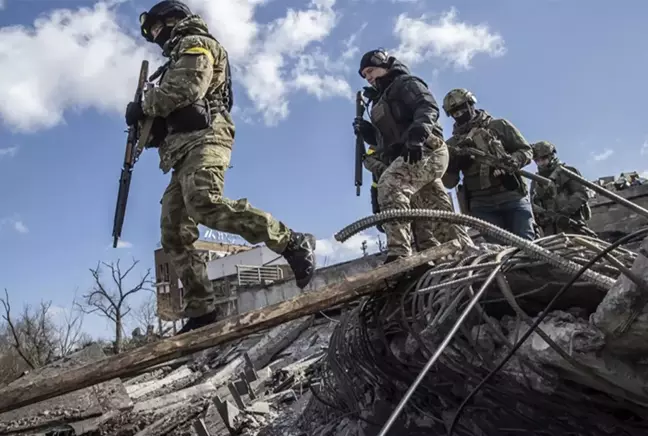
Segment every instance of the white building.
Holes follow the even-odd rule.
[[[209,259],[207,263],[207,270],[209,279],[213,281],[230,276],[237,276],[238,285],[254,284],[261,283],[270,283],[283,278],[284,271],[288,265],[283,256],[277,254],[264,245],[260,245],[247,250],[221,257],[217,254]],[[182,287],[182,282],[178,279],[178,287]]]

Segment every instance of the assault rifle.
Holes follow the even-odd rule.
[[[360,197],[361,187],[363,183],[363,166],[362,164],[365,152],[364,139],[359,131],[356,135],[355,160],[355,177],[356,195]],[[363,118],[365,107],[362,91],[358,91],[356,97],[356,118]]]
[[[477,148],[472,138],[463,140],[461,146],[449,146],[450,154],[456,156],[467,156],[494,168],[502,170],[509,174],[518,174],[523,177],[544,185],[552,185],[553,183],[550,179],[527,171],[522,169],[518,169],[514,162],[509,159],[509,155],[503,150],[494,150],[496,153],[488,153],[479,148]]]
[[[119,186],[112,233],[113,237],[113,248],[117,247],[123,226],[131,179],[134,166],[149,139],[153,123],[153,118],[147,118],[142,122],[128,127],[127,134],[127,139],[123,166],[119,180]],[[134,98],[133,102],[141,102],[144,90],[150,86],[148,82],[148,69],[149,65],[147,60],[143,60],[142,62]]]
[[[575,219],[563,214],[546,210],[537,211],[534,206],[534,214],[540,215],[545,217],[552,221],[557,225],[564,224],[559,227],[567,227],[563,225],[568,223],[568,226],[576,230],[580,233],[587,236],[598,238],[598,234],[589,228],[583,220],[579,219]]]

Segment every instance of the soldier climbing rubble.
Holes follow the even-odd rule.
[[[234,124],[230,114],[233,102],[229,62],[226,50],[210,33],[204,20],[180,1],[161,1],[140,16],[141,34],[149,42],[159,45],[170,61],[163,67],[159,85],[145,92],[142,102],[129,102],[125,117],[129,127],[150,117],[162,121],[167,127],[155,129],[158,133],[147,147],[159,147],[160,167],[164,173],[173,170],[170,182],[161,200],[161,242],[185,288],[185,315],[190,319],[179,333],[184,333],[216,321],[218,317],[214,291],[207,275],[205,262],[192,247],[199,235],[198,223],[217,230],[239,235],[252,244],[264,243],[272,250],[284,256],[294,272],[297,285],[303,289],[311,280],[316,266],[315,255],[315,238],[312,234],[295,232],[269,214],[250,205],[246,199],[232,200],[223,197],[225,171],[229,166],[235,131]]]
[[[365,141],[371,145],[365,159],[365,167],[375,176],[378,210],[419,208],[453,211],[451,200],[441,181],[448,164],[448,150],[443,140],[442,129],[438,122],[438,106],[426,83],[411,74],[408,67],[382,50],[373,50],[364,54],[360,62],[359,74],[372,86],[365,88],[365,95],[371,102],[370,121],[357,117],[353,124],[355,133],[360,133]],[[389,222],[382,225],[386,235],[388,255],[385,263],[412,255],[410,229],[419,252],[452,239],[459,239],[463,244],[472,245],[472,241],[462,226],[440,222],[422,220],[411,224],[407,222]]]
[[[443,107],[446,114],[454,119],[453,133],[447,142],[450,149],[450,160],[448,169],[443,179],[446,187],[453,188],[459,184],[460,173],[463,173],[463,182],[460,201],[467,206],[469,214],[498,226],[528,240],[535,240],[534,222],[526,185],[518,174],[514,172],[529,164],[532,156],[532,149],[517,128],[507,120],[494,118],[484,110],[475,108],[476,99],[472,92],[463,88],[451,90],[444,98]],[[461,149],[466,147],[473,147],[490,154],[496,153],[511,171],[494,168],[486,163],[460,153]]]
[[[548,141],[541,141],[532,144],[534,161],[537,165],[539,174],[552,180],[554,185],[544,186],[532,181],[530,190],[534,216],[542,230],[544,236],[560,233],[571,233],[591,235],[597,235],[588,228],[586,222],[591,216],[591,212],[588,202],[589,198],[586,187],[567,176],[558,169],[560,165],[579,175],[581,174],[575,167],[566,166],[558,159],[556,147]]]

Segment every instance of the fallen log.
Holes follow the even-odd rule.
[[[289,300],[242,314],[229,317],[223,320],[188,333],[151,343],[125,353],[111,356],[89,364],[14,388],[10,387],[0,390],[0,413],[11,410],[119,377],[123,377],[145,368],[215,346],[304,316],[313,314],[329,307],[356,299],[384,288],[384,280],[396,278],[411,269],[455,253],[462,246],[456,239],[444,244],[379,267],[374,270],[360,273],[321,289],[301,294]]]

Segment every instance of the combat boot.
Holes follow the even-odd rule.
[[[180,329],[176,335],[178,335],[192,331],[213,323],[218,320],[218,309],[208,313],[194,318],[189,318],[185,325]]]
[[[292,232],[287,246],[282,254],[290,266],[295,276],[297,286],[302,289],[308,285],[312,279],[314,275],[316,267],[316,260],[314,251],[316,247],[316,239],[313,234]]]

